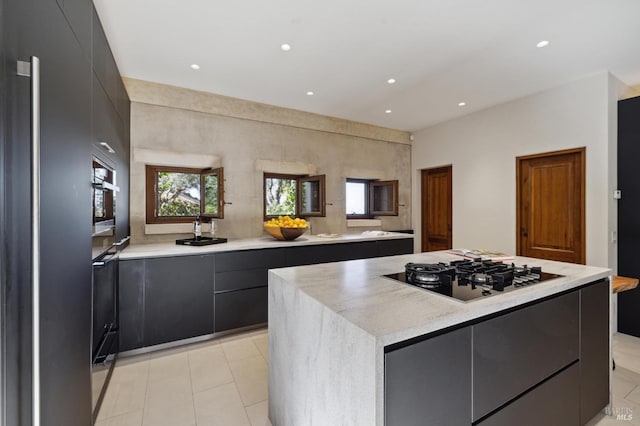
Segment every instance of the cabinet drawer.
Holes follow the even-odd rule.
[[[268,305],[267,296],[267,287],[216,294],[214,297],[215,303],[215,307],[214,314],[215,318],[214,323],[215,331],[218,332],[267,322],[268,317],[267,312]]]
[[[574,292],[533,305],[489,320],[473,326],[473,421],[477,420],[563,368],[578,359],[579,347],[579,292]]]
[[[385,397],[385,426],[400,425],[404,426],[441,425],[458,425],[471,424],[471,327],[465,327],[385,354]]]
[[[382,257],[383,256],[388,256],[404,254],[413,254],[413,238],[407,238],[405,239],[383,240],[377,241],[378,252],[377,255]]]
[[[292,266],[308,265],[309,264],[333,262],[343,260],[342,258],[345,244],[333,244],[331,245],[318,245],[291,247],[286,249],[286,261],[287,265]]]
[[[511,426],[515,425],[522,426],[576,426],[580,425],[579,412],[580,408],[579,371],[578,362],[566,370],[529,392],[478,424],[484,426]]]
[[[235,251],[216,254],[215,261],[216,272],[236,271],[252,269],[263,269],[276,268],[285,266],[284,250],[280,249],[264,249],[260,250]]]
[[[234,290],[238,290],[259,287],[268,285],[268,269],[250,269],[250,270],[219,272],[215,274],[215,281],[214,286],[215,292]]]

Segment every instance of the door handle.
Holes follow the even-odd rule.
[[[521,235],[524,237],[528,237],[528,234],[525,228],[523,226],[521,229]]]
[[[40,190],[40,68],[40,61],[38,57],[31,56],[31,62],[17,61],[17,76],[30,77],[31,82],[31,180],[32,194],[31,198],[32,208],[32,290],[32,426],[40,426],[41,419],[40,403],[41,399],[40,378]]]

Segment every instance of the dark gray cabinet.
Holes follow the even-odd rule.
[[[640,263],[636,256],[640,251],[640,222],[637,215],[640,210],[640,179],[638,179],[637,164],[640,157],[640,97],[618,101],[618,187],[622,192],[622,197],[618,202],[618,274],[623,276],[640,278]],[[618,294],[618,331],[627,334],[640,337],[640,289],[629,290]]]
[[[581,401],[580,414],[581,424],[586,423],[608,404],[609,398],[609,370],[611,363],[609,356],[609,304],[610,286],[608,280],[604,280],[580,290],[581,321],[580,334],[581,355],[580,360],[581,392]]]
[[[332,262],[388,256],[413,253],[413,238],[344,243],[290,247],[286,249],[286,263],[290,266],[294,266]]]
[[[386,255],[401,254],[413,249],[412,237],[390,245],[382,244],[378,241],[344,243],[221,252],[205,256],[183,256],[120,261],[120,351],[126,351],[168,342],[265,323],[268,319],[268,269],[331,261],[339,261],[376,256],[382,252]]]
[[[125,351],[213,333],[213,318],[214,306],[213,293],[214,259],[212,254],[201,256],[187,256],[133,260],[124,260],[120,262],[119,273],[120,286],[119,293],[119,345],[121,351]]]
[[[145,260],[144,319],[144,340],[145,346],[159,344],[213,333],[213,255],[206,256],[182,256],[178,257],[149,259]]]
[[[385,349],[385,424],[419,425],[515,425],[584,425],[609,403],[609,280],[602,280],[564,294],[526,306],[476,320],[465,327],[434,336],[427,336],[395,344]]]
[[[119,266],[119,351],[127,351],[144,346],[144,323],[145,295],[145,260],[120,260]]]
[[[216,254],[215,295],[215,304],[214,323],[215,331],[219,332],[267,322],[267,303],[268,269],[278,268],[286,265],[285,249],[277,249],[270,249],[239,251],[234,251]]]
[[[242,327],[259,324],[266,323],[268,319],[268,306],[267,299],[268,286],[261,287],[215,294],[215,309],[214,313],[215,321],[215,332],[230,330]]]
[[[92,41],[92,6],[93,4],[91,0],[58,0],[59,3],[70,25],[86,57],[90,59],[91,53]]]
[[[419,426],[428,425],[459,425],[471,423],[471,344],[471,327],[466,327],[416,343],[385,353],[385,425]]]
[[[396,255],[407,254],[411,254],[415,251],[413,246],[414,242],[412,238],[410,239],[404,239],[382,240],[376,241],[377,251],[377,256],[379,257]]]
[[[473,420],[475,421],[547,378],[579,358],[579,292],[574,292],[490,319],[473,326]]]
[[[29,219],[34,209],[30,197],[30,175],[31,103],[29,78],[17,75],[17,61],[29,61],[32,55],[40,58],[40,171],[41,191],[40,304],[41,409],[42,425],[86,425],[91,423],[91,337],[92,331],[91,228],[91,184],[92,124],[103,119],[102,115],[92,115],[92,63],[93,3],[89,0],[0,0],[1,37],[0,86],[0,179],[3,183],[0,192],[0,236],[3,246],[12,250],[0,250],[0,264],[6,273],[1,282],[6,316],[3,320],[3,335],[6,339],[6,352],[3,357],[8,374],[3,380],[7,397],[3,412],[7,424],[31,424],[31,287],[31,228]]]
[[[581,424],[579,415],[580,401],[580,395],[578,391],[580,383],[580,370],[578,364],[574,364],[540,385],[478,424],[484,426],[511,426],[515,425],[522,426],[577,426]]]
[[[58,3],[54,1],[4,0],[0,15],[2,34],[0,38],[1,71],[0,176],[0,201],[2,222],[0,226],[3,309],[3,364],[3,394],[6,398],[3,413],[5,424],[31,424],[31,314],[31,217],[33,209],[30,198],[30,114],[31,110],[30,79],[16,74],[18,60],[29,61],[32,55],[40,58],[41,213],[42,219],[40,242],[40,306],[41,412],[43,425],[88,425],[91,421],[90,351],[91,347],[91,219],[89,209],[91,197],[89,180],[91,123],[91,63]]]

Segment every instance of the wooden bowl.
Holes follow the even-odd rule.
[[[294,240],[306,232],[307,228],[290,228],[284,227],[264,226],[265,231],[270,235],[278,240],[288,240],[286,241]]]

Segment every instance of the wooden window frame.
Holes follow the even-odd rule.
[[[398,196],[399,184],[398,180],[389,180],[385,181],[374,181],[370,183],[370,212],[372,216],[398,216],[399,212],[398,205],[399,207]],[[378,211],[374,210],[375,204],[374,200],[375,196],[375,187],[392,187],[392,196],[393,210],[384,210]]]
[[[370,189],[370,185],[373,180],[369,179],[361,179],[347,178],[345,184],[346,189],[346,183],[360,183],[365,184],[365,213],[363,214],[346,214],[347,219],[372,219],[373,217],[370,211],[370,204],[372,200]],[[346,191],[345,193],[345,204],[346,202]],[[366,194],[367,192],[370,194]]]
[[[326,190],[325,181],[325,175],[316,175],[312,176],[306,175],[289,174],[265,172],[263,174],[263,219],[266,221],[272,218],[276,218],[280,215],[267,215],[266,182],[269,178],[294,180],[296,183],[296,196],[294,217],[322,217],[326,216],[326,209],[325,194]],[[301,184],[305,182],[312,182],[317,181],[320,186],[318,196],[318,201],[320,210],[316,212],[302,212],[301,200],[299,196],[301,192]]]
[[[365,195],[365,214],[346,214],[347,219],[372,219],[379,216],[399,216],[399,197],[398,199],[399,184],[399,180],[383,180],[346,178],[346,182],[361,183],[366,184],[366,191],[369,193]],[[393,198],[393,210],[385,211],[377,211],[373,210],[375,205],[375,187],[391,186]]]
[[[146,183],[145,184],[146,192],[145,196],[146,200],[146,224],[163,224],[188,223],[195,220],[197,216],[157,216],[157,176],[158,172],[167,172],[196,174],[200,176],[200,211],[199,215],[204,223],[212,219],[224,219],[224,179],[223,168],[194,168],[146,165],[145,170]],[[205,188],[203,187],[204,175],[216,174],[218,177],[218,214],[214,215],[204,213]]]

